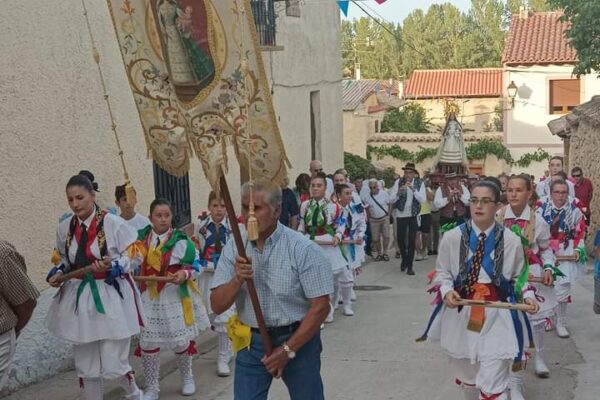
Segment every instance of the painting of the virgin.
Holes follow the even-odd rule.
[[[208,11],[204,0],[153,0],[152,6],[161,43],[162,54],[167,66],[170,80],[175,90],[175,94],[179,100],[186,102],[194,100],[201,90],[210,85],[215,77],[215,61],[211,54],[209,43],[209,26]]]

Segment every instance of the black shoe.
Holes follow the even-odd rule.
[[[434,251],[432,250],[428,250],[427,256],[428,255],[434,255]]]
[[[406,271],[407,267],[403,261],[401,265],[401,270],[402,272]]]
[[[407,275],[415,275],[415,273],[412,267],[409,267],[407,271]]]
[[[401,254],[397,252],[395,254],[395,258],[398,259],[400,259],[401,258]]]
[[[438,251],[436,250],[434,250],[433,253],[433,255],[438,255]]]

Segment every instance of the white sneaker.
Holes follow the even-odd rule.
[[[523,370],[518,372],[510,372],[509,383],[508,388],[510,392],[510,400],[525,400],[524,395]]]
[[[143,394],[142,399],[145,400],[158,400],[159,398],[159,392],[156,391],[151,389],[146,389]]]
[[[544,361],[543,357],[539,354],[541,353],[536,353],[534,361],[535,367],[535,374],[540,378],[549,378],[550,374],[550,372],[547,366]]]
[[[558,325],[557,323],[556,329],[557,335],[561,338],[569,338],[570,336],[570,334],[566,327],[562,325]]]
[[[327,323],[332,323],[334,320],[334,311],[335,310],[331,309],[330,313],[329,313],[324,322]]]
[[[424,257],[422,255],[418,255],[416,256],[415,257],[415,261],[420,261],[424,260]]]
[[[343,315],[348,316],[354,316],[354,312],[352,309],[350,304],[348,304],[343,306]]]
[[[196,393],[196,389],[195,384],[193,377],[191,378],[187,378],[182,381],[182,387],[181,394],[184,396],[190,396]]]
[[[217,375],[220,377],[227,377],[231,375],[231,371],[229,365],[229,363],[224,359],[218,359],[217,362]]]

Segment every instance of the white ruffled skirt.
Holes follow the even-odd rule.
[[[90,284],[86,284],[82,291],[77,306],[77,292],[83,281],[79,279],[73,279],[64,283],[53,300],[45,320],[45,326],[55,336],[75,344],[82,344],[107,339],[114,340],[125,339],[140,333],[140,321],[144,321],[144,313],[138,289],[130,278],[117,278],[123,298],[119,294],[113,286],[107,284],[102,280],[95,280],[100,300],[104,309],[104,313],[99,312],[94,301]]]
[[[206,310],[199,294],[188,287],[193,306],[194,322],[190,325],[186,324],[183,312],[182,299],[179,293],[179,285],[167,283],[161,291],[157,299],[151,299],[147,289],[142,295],[142,301],[146,318],[146,325],[141,329],[140,343],[141,349],[150,349],[158,347],[175,348],[186,346],[197,337],[200,332],[209,328],[210,324]]]

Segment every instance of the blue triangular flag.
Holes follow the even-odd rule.
[[[350,1],[349,0],[343,1],[344,0],[340,0],[338,1],[337,2],[339,7],[343,13],[346,18],[348,15],[348,10]]]

